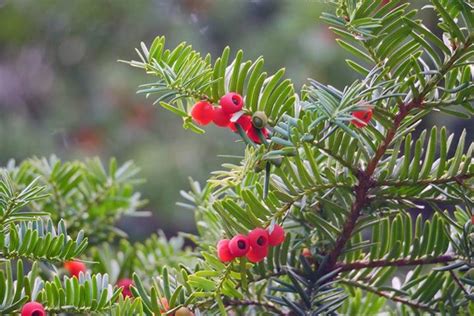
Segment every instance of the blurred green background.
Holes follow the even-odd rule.
[[[205,136],[197,135],[182,129],[180,120],[166,111],[152,106],[152,101],[135,94],[137,85],[151,81],[141,71],[117,62],[118,59],[137,59],[134,50],[142,40],[149,45],[156,35],[165,35],[170,46],[186,40],[203,53],[219,54],[227,44],[234,49],[243,48],[247,59],[265,55],[267,72],[286,66],[288,76],[294,79],[297,89],[309,77],[340,88],[357,77],[342,61],[349,56],[335,44],[333,34],[318,19],[322,11],[330,8],[323,1],[309,0],[134,0],[84,0],[76,1],[32,0],[0,0],[0,158],[3,165],[11,158],[19,160],[31,156],[48,156],[54,152],[63,159],[77,159],[89,156],[99,156],[105,160],[114,155],[121,163],[132,158],[142,170],[142,175],[148,181],[139,188],[150,203],[144,208],[154,213],[153,219],[125,220],[121,225],[135,237],[139,234],[147,234],[159,227],[169,232],[194,230],[193,214],[175,205],[180,199],[179,190],[188,188],[188,177],[204,182],[212,170],[218,169],[223,160],[218,154],[241,154],[242,144],[234,144],[235,136],[225,130],[209,127]],[[450,124],[446,117],[435,117],[435,120],[445,120],[442,124]],[[425,13],[427,19],[433,23],[435,18]]]

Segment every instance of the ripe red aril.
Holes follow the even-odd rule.
[[[307,258],[313,257],[312,256],[312,254],[309,248],[303,248],[302,253],[303,256]]]
[[[238,234],[231,239],[229,243],[229,249],[231,254],[236,257],[241,257],[245,255],[246,255],[249,250],[250,247],[248,238],[244,235]]]
[[[232,114],[241,110],[242,110],[244,104],[242,96],[240,94],[233,92],[229,92],[221,98],[219,103],[222,107],[223,111],[229,114]]]
[[[280,244],[284,241],[285,237],[285,233],[283,228],[280,225],[276,224],[275,224],[272,232],[269,232],[269,244],[272,246],[276,246]]]
[[[268,254],[268,246],[264,246],[266,247],[254,248],[250,248],[250,249],[246,256],[249,261],[253,263],[257,263],[263,260]]]
[[[80,272],[81,272],[85,273],[87,269],[86,265],[82,262],[78,261],[66,261],[64,264],[64,268],[68,271],[71,276],[75,276],[78,277]]]
[[[160,312],[163,313],[167,312],[170,308],[169,303],[166,297],[163,297],[159,299],[160,301],[161,309],[160,307]]]
[[[366,109],[368,110],[363,110],[352,112],[352,116],[356,118],[350,122],[358,128],[362,128],[366,126],[370,121],[372,119],[373,113],[372,109]]]
[[[246,131],[252,127],[252,117],[249,115],[244,114],[238,118],[236,122],[230,122],[229,127],[233,132],[237,132],[237,129],[236,124],[239,124],[245,132]]]
[[[21,316],[45,316],[46,312],[42,304],[33,301],[27,303],[22,307],[21,312]]]
[[[117,283],[117,287],[122,288],[122,294],[124,298],[127,297],[131,297],[133,296],[131,292],[130,288],[133,284],[133,280],[126,278],[122,279],[120,279]]]
[[[227,127],[230,123],[231,114],[229,114],[223,111],[224,110],[220,107],[216,108],[215,108],[213,113],[212,120],[217,126],[223,127]]]
[[[214,108],[209,102],[205,101],[198,101],[193,107],[191,111],[191,115],[196,122],[201,125],[206,125],[210,123],[213,119]]]
[[[234,259],[234,257],[231,253],[229,248],[229,244],[230,240],[228,239],[223,239],[219,241],[217,245],[217,252],[219,259],[223,262],[228,262]]]
[[[248,235],[250,246],[253,249],[267,248],[268,246],[268,242],[269,236],[268,231],[262,228],[255,228],[255,229],[251,231]]]
[[[261,141],[258,135],[258,129],[252,126],[247,132],[247,136],[254,142],[260,144],[261,142]],[[263,135],[264,138],[267,139],[269,135],[268,130],[265,128],[260,129],[260,130]]]

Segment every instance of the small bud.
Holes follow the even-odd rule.
[[[252,123],[254,127],[258,129],[262,129],[267,125],[268,119],[266,114],[262,111],[258,111],[254,113],[252,117]]]

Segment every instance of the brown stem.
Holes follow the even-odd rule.
[[[467,51],[472,41],[471,36],[466,43],[461,48],[460,46],[442,67],[437,74],[430,79],[418,96],[408,103],[399,103],[399,110],[394,119],[394,123],[387,131],[384,139],[375,152],[374,156],[369,162],[366,169],[359,171],[357,177],[360,183],[354,187],[355,199],[345,223],[344,223],[342,231],[337,240],[333,249],[327,257],[327,261],[320,268],[319,274],[323,274],[333,270],[337,263],[337,260],[343,251],[345,245],[351,237],[362,209],[368,202],[368,194],[370,189],[376,184],[372,177],[380,160],[384,155],[391,144],[402,122],[408,115],[412,109],[422,107],[424,97],[433,89],[449,70],[452,65]]]
[[[349,280],[344,279],[339,282],[347,285],[354,286],[360,288],[365,291],[374,293],[379,296],[384,297],[391,300],[411,307],[415,309],[423,310],[430,313],[435,314],[438,312],[427,305],[397,296],[384,291],[380,291],[374,288],[364,284],[357,282]]]
[[[453,255],[442,255],[442,256],[430,258],[411,259],[403,258],[405,259],[389,260],[361,261],[359,261],[348,263],[337,263],[336,268],[341,268],[341,272],[348,271],[357,270],[367,268],[385,267],[392,266],[397,266],[399,267],[404,266],[423,265],[430,264],[445,263],[450,262],[456,260],[456,257]]]
[[[383,181],[377,182],[376,186],[392,186],[396,187],[405,186],[422,185],[439,184],[443,184],[452,182],[456,182],[462,184],[466,180],[474,177],[473,172],[468,174],[458,175],[452,177],[444,178],[432,179],[428,179],[416,181],[407,180],[403,181]]]

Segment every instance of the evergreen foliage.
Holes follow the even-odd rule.
[[[11,162],[2,172],[0,187],[0,313],[18,312],[27,300],[40,301],[49,312],[170,315],[184,305],[198,315],[237,313],[242,314],[282,314],[301,315],[338,314],[365,315],[386,312],[399,315],[430,313],[469,315],[474,313],[474,291],[473,156],[474,147],[465,132],[455,136],[439,125],[422,131],[417,128],[427,115],[435,111],[469,120],[473,113],[474,7],[465,0],[432,0],[424,9],[436,11],[441,39],[418,19],[418,12],[400,1],[339,0],[332,3],[334,10],[321,16],[338,37],[338,44],[353,56],[346,64],[360,75],[360,79],[341,90],[310,79],[298,92],[282,70],[270,75],[263,70],[263,58],[245,62],[242,51],[232,54],[228,47],[217,59],[202,55],[186,43],[167,50],[164,37],[157,37],[149,48],[142,43],[138,61],[128,62],[153,77],[152,82],[139,87],[139,92],[156,98],[157,103],[181,117],[185,127],[202,134],[189,113],[196,101],[205,100],[215,104],[228,92],[237,92],[245,98],[245,113],[265,112],[272,138],[256,146],[239,130],[246,147],[239,163],[226,163],[203,187],[191,180],[191,191],[181,193],[186,201],[180,204],[195,213],[198,235],[185,234],[168,240],[160,233],[139,244],[121,240],[115,250],[107,243],[124,235],[114,225],[121,215],[134,215],[143,202],[135,189],[137,169],[131,162],[119,167],[113,159],[107,169],[97,160],[82,162],[61,162],[56,158],[27,160],[17,166]],[[271,228],[277,222],[287,231],[284,243],[271,248],[265,260],[254,265],[243,258],[222,264],[216,256],[217,241],[260,227]],[[65,277],[60,262],[73,259],[85,259],[91,270],[76,277]],[[373,119],[365,128],[354,127],[352,112],[373,107]],[[123,298],[114,283],[124,277],[133,277],[132,298]],[[184,237],[197,245],[193,250],[183,248]],[[429,219],[422,216],[420,208],[430,212]]]

